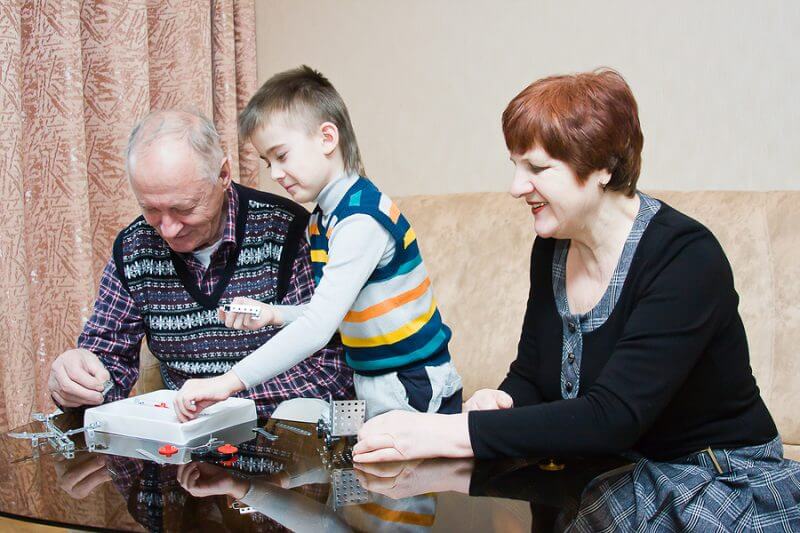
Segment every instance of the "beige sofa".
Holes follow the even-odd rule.
[[[397,204],[414,225],[444,318],[453,330],[452,353],[464,380],[465,394],[469,395],[478,388],[498,386],[514,357],[528,292],[530,248],[534,237],[530,212],[526,205],[502,192],[397,198]],[[740,298],[740,309],[750,342],[751,362],[763,396],[773,415],[784,440],[787,456],[800,460],[800,360],[794,351],[800,340],[800,192],[656,192],[652,194],[707,225],[719,239],[732,265]],[[143,379],[148,389],[160,381],[152,356],[142,358]]]

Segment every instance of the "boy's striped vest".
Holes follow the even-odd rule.
[[[317,285],[323,276],[329,248],[329,238],[335,226],[350,215],[367,214],[385,227],[395,241],[395,253],[390,263],[375,270],[357,297],[339,329],[348,364],[361,374],[378,374],[421,365],[434,365],[443,363],[451,359],[447,347],[452,331],[443,323],[437,307],[413,229],[389,197],[381,193],[368,179],[361,177],[356,181],[327,219],[327,225],[318,206],[311,216],[308,228],[312,265]]]

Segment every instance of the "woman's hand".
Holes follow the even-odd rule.
[[[222,307],[218,308],[218,315],[220,320],[229,328],[248,331],[262,328],[268,325],[280,325],[283,323],[281,318],[275,307],[253,299],[242,297],[236,297],[231,302],[232,305],[245,305],[253,307],[257,307],[260,311],[258,319],[248,313],[234,312],[225,312]]]
[[[474,463],[473,459],[439,459],[398,463],[355,463],[355,472],[361,486],[371,492],[376,492],[394,499],[402,499],[414,496],[433,492],[454,491],[468,494]]]
[[[353,449],[353,461],[365,463],[393,461],[401,461],[439,457],[472,457],[473,453],[470,442],[466,414],[447,415],[397,411],[392,411],[373,418],[364,424],[358,434],[358,442]]]
[[[475,392],[469,400],[464,404],[464,412],[475,411],[505,409],[513,408],[513,401],[512,397],[503,391],[491,389],[482,389]]]
[[[181,423],[189,421],[197,417],[202,410],[216,403],[223,401],[235,393],[245,389],[244,385],[232,371],[217,377],[202,379],[190,379],[186,381],[174,399],[174,408],[178,418]]]

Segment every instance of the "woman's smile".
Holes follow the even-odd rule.
[[[545,206],[549,205],[549,202],[533,202],[527,201],[528,205],[531,206],[531,210],[534,215],[540,212]]]

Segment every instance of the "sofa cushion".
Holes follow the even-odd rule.
[[[791,460],[800,461],[800,446],[788,444],[784,443],[784,457]]]

